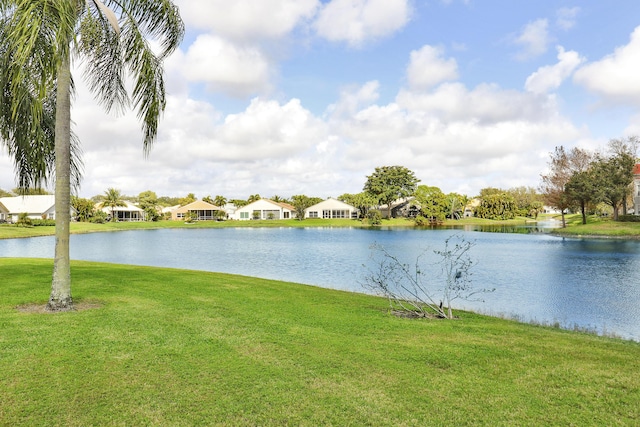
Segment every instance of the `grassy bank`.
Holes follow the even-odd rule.
[[[149,229],[176,228],[209,228],[242,227],[365,227],[369,226],[359,221],[344,219],[331,220],[325,219],[313,219],[304,221],[292,220],[270,220],[248,221],[200,221],[188,224],[183,221],[131,222],[111,222],[100,224],[81,222],[72,222],[70,228],[71,233],[109,232],[114,231]],[[11,238],[30,237],[54,235],[56,229],[52,226],[22,227],[10,224],[0,224],[0,238]],[[389,221],[385,221],[383,225],[400,226],[414,225],[410,221],[403,219],[394,219]]]
[[[640,238],[640,222],[622,222],[614,221],[609,218],[594,216],[588,217],[587,224],[582,224],[582,217],[578,214],[566,215],[566,221],[567,227],[554,230],[554,234],[570,237],[628,238],[636,239]],[[559,215],[556,219],[560,219]]]
[[[79,233],[102,232],[145,229],[178,228],[196,228],[273,227],[356,227],[368,228],[373,226],[358,220],[342,219],[308,219],[303,221],[290,220],[226,221],[201,221],[189,224],[182,221],[134,222],[121,222],[98,224],[82,222],[72,222],[70,228],[71,233]],[[33,237],[54,235],[56,229],[52,226],[22,227],[10,224],[0,224],[0,238],[10,238]],[[522,218],[506,221],[495,221],[473,218],[456,221],[447,221],[445,225],[509,225],[526,224],[526,219]],[[383,220],[381,226],[386,227],[415,227],[414,221],[402,218],[395,218],[388,220]]]
[[[275,281],[221,274],[83,262],[72,263],[75,301],[93,308],[72,313],[52,314],[16,311],[16,306],[47,301],[52,265],[51,260],[0,259],[0,399],[0,425],[233,425],[394,425],[635,425],[640,423],[640,344],[464,313],[455,321],[399,319],[386,313],[386,301],[373,297]]]

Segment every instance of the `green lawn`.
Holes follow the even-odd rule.
[[[200,221],[189,224],[182,221],[134,222],[121,222],[98,224],[83,222],[72,222],[70,228],[71,233],[103,232],[129,230],[169,228],[202,228],[243,227],[355,227],[369,228],[373,226],[358,220],[344,219],[307,219],[303,221],[291,219],[289,220],[278,220],[238,221],[234,220],[224,221]],[[22,227],[10,224],[0,224],[0,238],[16,238],[54,235],[56,229],[52,226]],[[454,221],[449,220],[444,225],[512,225],[525,224],[529,220],[522,218],[505,221],[497,221],[472,218]],[[396,218],[389,220],[383,220],[381,226],[386,227],[411,227],[415,225],[413,220],[402,218]]]
[[[385,300],[369,296],[281,282],[223,274],[82,262],[72,262],[74,299],[93,308],[77,312],[52,314],[18,311],[16,306],[45,303],[49,292],[52,260],[0,259],[0,425],[86,426],[91,425],[230,425],[376,426],[475,425],[509,426],[514,425],[640,425],[640,347],[638,343],[525,324],[467,313],[452,321],[399,319],[387,313]]]
[[[640,222],[622,222],[614,221],[609,218],[604,218],[596,216],[590,216],[587,220],[587,224],[582,224],[582,217],[578,214],[566,215],[566,219],[567,227],[563,229],[558,229],[553,232],[563,236],[586,237],[603,237],[626,238],[640,238]]]
[[[129,230],[171,228],[211,228],[234,227],[369,227],[360,221],[345,219],[313,219],[304,221],[292,220],[270,220],[248,221],[200,221],[192,223],[186,223],[182,221],[134,222],[121,222],[98,224],[83,222],[72,222],[70,228],[71,233],[103,232]],[[0,238],[15,238],[54,235],[55,227],[51,226],[21,227],[10,224],[0,224]],[[412,226],[413,222],[403,219],[394,219],[389,221],[384,221],[383,225],[390,226]]]

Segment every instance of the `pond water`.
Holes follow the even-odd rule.
[[[581,327],[640,341],[640,241],[572,239],[552,236],[536,228],[519,228],[520,233],[489,232],[471,226],[466,229],[436,229],[276,228],[164,229],[71,235],[71,259],[215,271],[289,281],[349,291],[364,292],[362,281],[371,262],[371,244],[378,243],[407,263],[414,263],[417,255],[427,249],[442,249],[446,238],[456,233],[475,244],[469,253],[476,263],[472,271],[473,287],[478,288],[495,288],[494,292],[483,295],[484,302],[457,301],[456,307],[543,323],[558,323],[565,327]],[[0,257],[53,257],[54,237],[37,238],[0,240]]]

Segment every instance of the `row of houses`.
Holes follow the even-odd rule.
[[[275,220],[296,218],[296,209],[291,204],[273,201],[269,199],[261,199],[239,208],[231,204],[219,207],[201,200],[193,202],[184,206],[171,208],[164,211],[170,214],[172,220],[183,220],[189,218],[196,220],[207,220],[219,218],[221,211],[223,217],[234,220],[265,220],[270,219]],[[305,210],[305,218],[323,218],[327,219],[344,218],[351,218],[356,219],[359,211],[354,207],[337,199],[330,198],[310,207]]]
[[[220,218],[237,220],[288,219],[296,217],[295,207],[286,203],[275,202],[269,199],[261,199],[239,208],[231,204],[219,207],[201,200],[196,201],[184,206],[176,206],[162,210],[173,220],[214,220]],[[31,195],[27,196],[6,197],[0,198],[0,222],[17,222],[19,215],[24,213],[31,219],[55,219],[55,195]],[[327,219],[342,218],[358,218],[358,209],[348,204],[331,198],[305,209],[305,218],[323,218]],[[125,206],[112,207],[96,207],[118,221],[145,221],[145,212],[133,203],[125,202]]]
[[[212,220],[220,218],[239,220],[245,220],[288,219],[296,217],[295,207],[287,203],[276,202],[269,199],[261,199],[239,208],[231,204],[219,207],[201,200],[193,202],[184,206],[177,206],[163,209],[162,213],[168,216],[173,220]],[[32,195],[28,196],[4,197],[0,198],[0,222],[17,222],[20,214],[25,213],[32,219],[55,219],[55,197],[51,195]],[[352,205],[330,198],[305,209],[304,218],[313,218],[334,219],[339,218],[358,219],[358,210]],[[145,217],[144,210],[129,202],[125,202],[125,206],[117,207],[96,207],[104,211],[110,217],[115,218],[119,221],[143,221]],[[412,205],[409,199],[391,204],[391,216],[411,216]],[[640,214],[640,164],[636,164],[634,168],[634,214]],[[464,216],[472,216],[474,206],[470,205],[465,209]],[[386,205],[380,209],[384,215],[388,211]]]

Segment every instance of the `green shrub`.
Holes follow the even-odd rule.
[[[366,218],[370,225],[380,225],[382,221],[382,215],[380,211],[376,209],[370,209],[367,214]]]
[[[18,215],[18,219],[16,223],[17,226],[28,227],[29,227],[33,226],[31,217],[29,218],[27,213],[21,213]]]
[[[101,210],[97,210],[93,212],[93,213],[89,218],[89,222],[94,223],[102,224],[106,222],[108,217],[107,213]]]
[[[640,215],[619,215],[618,220],[620,222],[640,222]]]
[[[55,220],[51,219],[33,219],[35,220],[31,220],[31,225],[34,226],[55,226]]]

